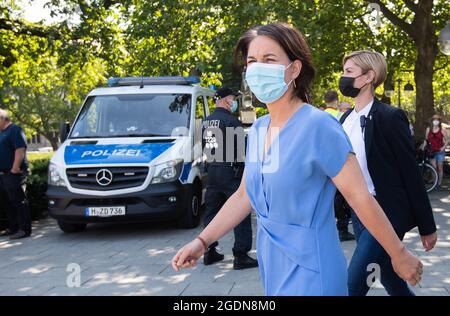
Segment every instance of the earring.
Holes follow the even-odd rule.
[[[296,83],[294,79],[293,84],[295,89],[296,87]]]

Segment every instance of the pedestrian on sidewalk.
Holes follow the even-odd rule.
[[[418,226],[425,250],[429,252],[435,245],[437,240],[436,227],[430,202],[415,157],[415,151],[406,114],[400,109],[384,104],[375,98],[375,89],[385,81],[387,73],[387,65],[384,56],[378,52],[366,51],[356,51],[345,56],[343,62],[343,72],[339,84],[342,95],[355,99],[355,108],[347,111],[340,120],[351,142],[369,192],[378,202],[386,214],[398,237],[402,240],[405,233]],[[370,230],[361,220],[360,214],[352,210],[352,219],[357,245],[348,269],[349,275],[348,286],[350,296],[364,296],[370,290],[367,281],[369,276],[368,265],[375,263],[380,267],[381,282],[390,295],[410,296],[414,294],[403,279],[397,275],[387,252]]]
[[[26,155],[26,140],[25,135],[21,127],[12,123],[7,112],[4,110],[0,109],[0,200],[5,209],[9,224],[9,228],[0,233],[0,236],[9,236],[9,239],[19,239],[27,237],[31,235],[31,218],[27,198],[25,193],[26,187],[25,185],[28,173],[28,165]]]
[[[438,184],[436,190],[440,190],[442,183],[444,171],[445,153],[445,149],[447,145],[448,141],[448,136],[446,130],[442,128],[442,118],[438,115],[433,115],[431,122],[431,129],[429,126],[426,130],[426,135],[425,139],[428,140],[431,145],[431,151],[432,157],[430,161],[433,166],[435,167],[438,172]]]

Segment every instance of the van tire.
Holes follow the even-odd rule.
[[[187,206],[184,208],[182,213],[178,219],[178,227],[180,228],[189,229],[197,227],[200,221],[200,214],[202,193],[201,189],[201,185],[196,181],[193,186],[188,190],[186,202],[187,202]]]
[[[85,230],[87,226],[87,224],[81,223],[70,223],[62,221],[58,221],[58,225],[61,230],[65,233],[74,233],[81,232]]]

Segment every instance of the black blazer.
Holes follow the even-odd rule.
[[[416,159],[415,151],[407,117],[402,110],[383,103],[375,99],[365,123],[365,144],[368,170],[374,184],[377,200],[389,219],[398,235],[402,236],[411,229],[417,226],[422,236],[436,232],[436,227],[431,206]],[[349,109],[340,119],[341,125],[353,109]]]

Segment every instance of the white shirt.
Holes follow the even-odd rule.
[[[373,104],[373,100],[359,112],[354,109],[349,115],[344,122],[343,127],[351,142],[361,169],[369,191],[372,195],[376,196],[375,188],[367,166],[367,160],[364,137],[364,134],[361,127],[361,116],[365,116],[369,121],[368,115],[371,109]]]

